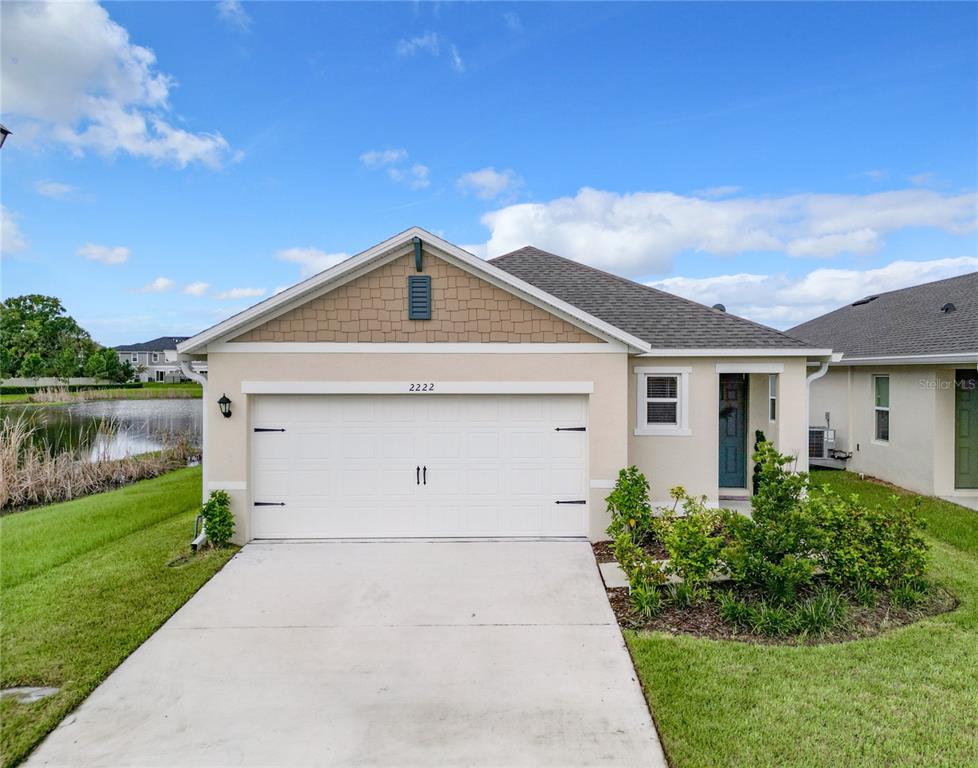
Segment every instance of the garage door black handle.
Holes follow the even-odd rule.
[[[571,500],[565,501],[559,500],[555,501],[555,504],[570,504],[581,505],[586,504],[586,499],[581,499],[579,500]]]
[[[284,507],[286,503],[282,502],[266,502],[256,501],[253,506],[280,506]]]
[[[422,470],[423,482],[424,485],[426,485],[426,472],[427,470],[425,465]]]
[[[420,466],[416,466],[416,484],[420,486]]]

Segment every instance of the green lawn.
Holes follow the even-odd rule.
[[[764,646],[653,633],[626,632],[626,639],[673,768],[713,766],[836,768],[843,766],[954,766],[978,766],[978,513],[935,499],[927,499],[921,510],[933,548],[931,574],[960,598],[960,608],[869,640],[812,647]],[[814,478],[844,492],[859,492],[868,501],[895,491],[842,472],[815,472]]]
[[[194,382],[186,382],[169,384],[149,382],[138,388],[126,388],[98,390],[100,399],[160,399],[172,397],[202,398],[202,387]],[[0,404],[29,403],[29,394],[5,394],[0,391]],[[68,399],[63,402],[74,402],[73,393],[68,393]],[[39,403],[43,405],[49,405],[54,403]]]
[[[228,560],[235,550],[208,551],[175,568],[166,565],[176,557],[188,554],[194,519],[200,504],[200,468],[183,469],[122,489],[0,517],[0,611],[0,673],[2,688],[18,685],[48,685],[62,688],[58,694],[33,704],[19,704],[8,699],[0,703],[0,752],[3,766],[14,765]]]

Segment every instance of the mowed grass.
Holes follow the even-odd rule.
[[[200,500],[200,468],[181,470],[118,490],[6,516],[0,519],[0,679],[1,686],[40,685],[60,687],[60,693],[34,704],[19,704],[8,698],[0,703],[0,753],[3,767],[15,765],[133,651],[169,617],[233,555],[234,549],[209,550],[175,567],[166,564],[187,553]]]
[[[978,765],[978,513],[935,499],[926,499],[921,510],[932,549],[931,575],[960,598],[959,609],[867,640],[811,647],[764,646],[652,633],[626,632],[626,638],[672,768],[711,766],[836,768],[862,766],[945,766],[957,768]],[[848,472],[816,472],[813,479],[846,493],[857,492],[869,502],[894,493],[894,489],[863,481]]]
[[[167,383],[147,382],[138,388],[110,388],[88,391],[99,393],[95,399],[129,400],[183,398],[191,399],[202,397],[202,386],[194,382]],[[31,403],[30,395],[22,393],[12,394],[0,392],[0,404],[27,404]],[[82,390],[80,394],[72,392],[66,392],[63,400],[49,402],[37,403],[39,405],[46,405],[75,402],[86,399],[85,394],[86,390]]]

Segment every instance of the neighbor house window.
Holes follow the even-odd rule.
[[[130,361],[133,363],[138,363],[138,353],[134,352],[130,354]]]
[[[778,374],[769,374],[768,385],[768,409],[769,421],[775,421],[777,418],[777,398]]]
[[[874,411],[875,427],[874,436],[877,441],[889,442],[890,399],[889,384],[889,376],[873,376],[874,386]]]
[[[688,423],[688,381],[690,369],[636,368],[637,421],[635,435],[666,435],[689,434]]]
[[[159,361],[159,353],[157,352],[153,352],[152,355],[152,362],[156,363],[157,362]]]
[[[165,372],[161,370],[157,370],[156,373],[156,381],[161,383],[165,381]]]

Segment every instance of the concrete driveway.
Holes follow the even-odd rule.
[[[469,766],[666,766],[658,740],[587,542],[284,542],[248,545],[100,686],[33,754],[28,765],[127,766],[321,765],[394,766],[464,765]]]

